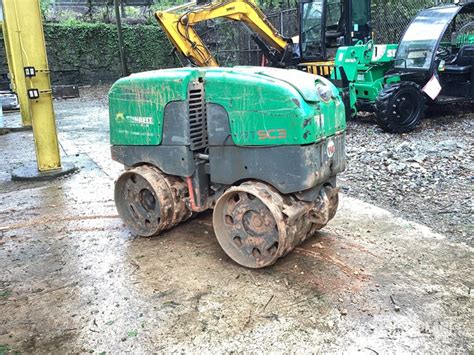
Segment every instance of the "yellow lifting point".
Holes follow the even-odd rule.
[[[3,28],[8,60],[16,91],[19,98],[23,124],[27,124],[30,117],[33,128],[38,171],[45,172],[61,168],[61,163],[60,159],[50,80],[39,0],[2,0],[4,21]]]

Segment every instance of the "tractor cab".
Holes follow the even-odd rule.
[[[402,80],[409,80],[413,81],[422,87],[424,92],[433,100],[448,97],[451,101],[455,99],[470,99],[474,98],[473,84],[474,80],[474,2],[470,1],[461,5],[454,4],[435,7],[423,10],[418,14],[407,29],[398,47],[394,62],[394,69],[391,74],[398,73],[402,75]]]
[[[349,0],[303,0],[299,2],[300,32],[299,41],[301,57],[301,62],[324,61],[333,58],[338,47],[343,46],[351,46],[362,40],[365,44],[371,37],[371,9],[371,5],[370,0],[355,1]]]

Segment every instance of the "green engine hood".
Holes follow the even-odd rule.
[[[222,106],[228,114],[229,124],[234,144],[241,146],[287,145],[304,145],[320,141],[345,129],[345,110],[337,88],[325,78],[299,71],[262,67],[219,68],[185,68],[161,70],[131,75],[116,82],[109,92],[109,102],[111,143],[115,145],[160,145],[162,140],[164,123],[163,118],[166,105],[172,101],[188,101],[190,83],[198,81],[204,83],[204,99],[207,104],[216,104]],[[322,100],[318,93],[319,85],[325,89],[326,101]],[[187,119],[179,116],[175,119]]]
[[[316,80],[320,80],[325,83],[328,81],[324,78],[309,74],[299,70],[292,69],[284,70],[268,67],[248,67],[240,66],[233,68],[237,71],[261,75],[279,80],[289,84],[301,94],[305,101],[310,102],[320,101],[315,89],[315,84]]]

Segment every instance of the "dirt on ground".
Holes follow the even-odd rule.
[[[349,166],[340,179],[343,190],[340,207],[335,218],[327,227],[269,268],[258,270],[245,269],[232,262],[219,247],[213,232],[210,212],[205,212],[156,238],[137,238],[130,234],[117,215],[113,199],[113,182],[123,168],[109,159],[107,102],[104,87],[83,89],[82,98],[55,102],[63,158],[79,167],[78,173],[50,182],[14,182],[9,178],[12,169],[35,159],[31,132],[13,132],[0,136],[0,352],[59,353],[244,352],[305,352],[381,354],[388,353],[472,353],[474,346],[473,304],[474,296],[472,225],[469,216],[472,206],[472,170],[465,170],[472,162],[472,116],[465,114],[426,120],[421,128],[409,135],[388,135],[379,131],[368,118],[349,123],[348,136]],[[9,115],[7,122],[19,119]]]

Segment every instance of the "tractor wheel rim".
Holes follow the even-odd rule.
[[[139,201],[143,209],[150,212],[155,210],[157,206],[156,203],[156,199],[153,193],[153,192],[146,188],[145,188],[141,190],[140,189],[139,197]]]
[[[395,110],[395,114],[397,117],[400,125],[408,125],[416,121],[417,117],[419,113],[419,106],[417,103],[416,97],[414,95],[403,93],[395,97],[395,104],[394,102]]]

